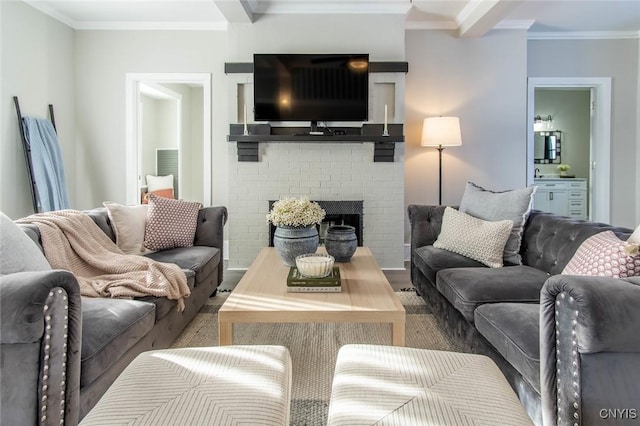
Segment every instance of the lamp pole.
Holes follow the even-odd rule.
[[[439,154],[439,183],[438,187],[439,197],[439,202],[438,200],[439,205],[442,205],[442,153],[444,149],[443,145],[439,145],[436,149],[438,150]]]

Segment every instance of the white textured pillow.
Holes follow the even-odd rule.
[[[170,175],[162,176],[146,175],[147,189],[149,193],[165,189],[174,189],[174,177],[171,173]]]
[[[504,261],[513,264],[521,264],[520,248],[524,226],[531,210],[533,196],[537,187],[533,186],[519,189],[499,192],[488,190],[468,181],[459,207],[460,211],[477,218],[489,221],[509,220],[513,221],[513,229],[504,249]]]
[[[144,246],[144,239],[148,208],[147,204],[129,206],[123,205],[113,202],[104,202],[103,204],[107,209],[108,215],[116,237],[116,245],[126,254],[134,254],[139,255],[153,252]]]
[[[441,231],[433,246],[466,256],[490,267],[503,267],[503,252],[513,227],[513,223],[510,219],[493,222],[479,219],[447,206],[443,216]]]
[[[17,225],[5,214],[0,212],[0,275],[4,275],[18,272],[41,271],[50,270],[51,268],[43,253],[35,242]]]

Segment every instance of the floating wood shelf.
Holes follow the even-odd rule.
[[[230,133],[227,137],[228,142],[237,142],[238,161],[259,161],[259,143],[271,142],[278,143],[296,142],[301,143],[320,143],[324,142],[341,143],[374,143],[374,162],[394,162],[395,143],[404,143],[403,124],[388,124],[388,130],[389,136],[383,136],[383,124],[365,124],[361,127],[340,127],[332,128],[333,133],[326,133],[322,135],[308,135],[309,127],[273,127],[268,124],[247,124],[248,135],[243,134],[244,128],[243,124],[230,124]]]

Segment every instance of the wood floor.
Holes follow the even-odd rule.
[[[399,291],[413,288],[410,279],[410,266],[409,262],[405,262],[405,270],[382,270],[394,291]],[[219,291],[231,291],[243,276],[245,272],[244,270],[228,270],[227,263],[225,260],[224,265],[225,268],[223,281],[219,287]]]

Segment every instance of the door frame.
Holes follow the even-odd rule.
[[[534,161],[534,133],[533,128],[535,112],[535,88],[591,88],[590,173],[588,184],[589,214],[590,220],[606,223],[610,223],[611,197],[610,193],[611,167],[611,78],[605,77],[547,77],[535,78],[528,78],[527,115],[527,185],[533,185],[535,169]]]
[[[126,73],[125,92],[126,164],[125,162],[126,196],[126,204],[140,204],[138,177],[138,159],[139,155],[138,126],[139,110],[138,106],[139,90],[139,83],[143,82],[179,84],[194,84],[202,86],[203,90],[203,168],[203,197],[202,202],[204,206],[210,206],[212,201],[212,169],[211,165],[212,159],[212,130],[211,126],[212,120],[211,112],[212,108],[211,79],[211,73]]]

